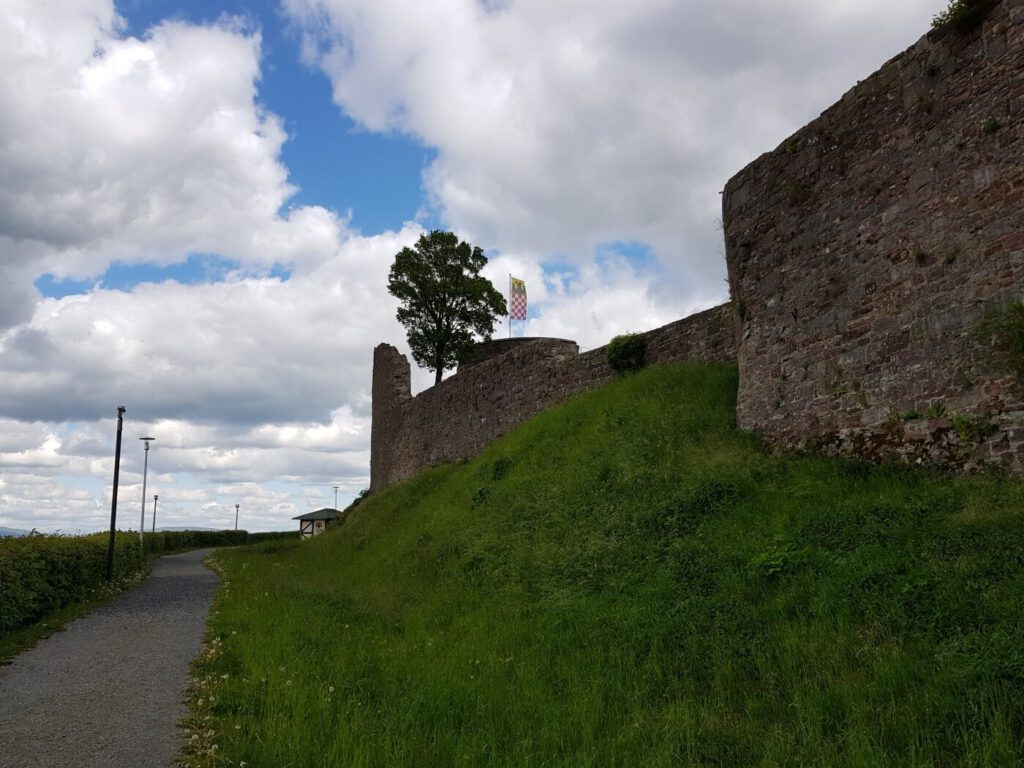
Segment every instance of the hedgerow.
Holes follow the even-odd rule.
[[[29,624],[67,605],[87,599],[106,584],[108,533],[83,536],[35,535],[18,538],[0,538],[0,633]],[[286,536],[297,537],[296,533],[264,533],[250,534],[245,531],[168,531],[145,534],[144,552],[140,550],[138,534],[119,532],[115,536],[114,581],[121,582],[134,576],[145,569],[150,557],[168,552],[201,547],[240,545]]]

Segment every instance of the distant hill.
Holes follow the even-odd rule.
[[[218,531],[223,529],[208,527],[186,526],[178,526],[174,527],[158,527],[156,532],[169,531]]]
[[[0,527],[0,537],[19,537],[28,535],[29,531],[20,529],[16,529],[4,527]]]

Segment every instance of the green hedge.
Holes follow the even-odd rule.
[[[36,535],[17,538],[0,538],[0,633],[29,624],[69,604],[89,598],[105,584],[108,534],[99,533],[85,536]],[[140,551],[138,533],[118,532],[115,539],[115,581],[120,581],[137,573],[145,567],[144,559],[167,552],[203,547],[241,545],[276,538],[297,538],[297,532],[249,533],[245,531],[168,531],[145,534],[144,539],[145,556]]]

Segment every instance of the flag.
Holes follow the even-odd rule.
[[[527,295],[524,281],[510,276],[510,290],[509,313],[510,319],[525,320],[527,311]]]

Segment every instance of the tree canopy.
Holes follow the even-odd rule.
[[[413,248],[405,247],[395,257],[388,279],[388,291],[401,302],[396,318],[406,328],[408,341],[415,361],[422,367],[435,371],[435,383],[440,382],[444,370],[451,369],[464,359],[478,336],[484,340],[490,339],[496,318],[507,313],[506,300],[480,272],[487,260],[481,249],[461,240],[453,233],[435,230],[420,237]]]

